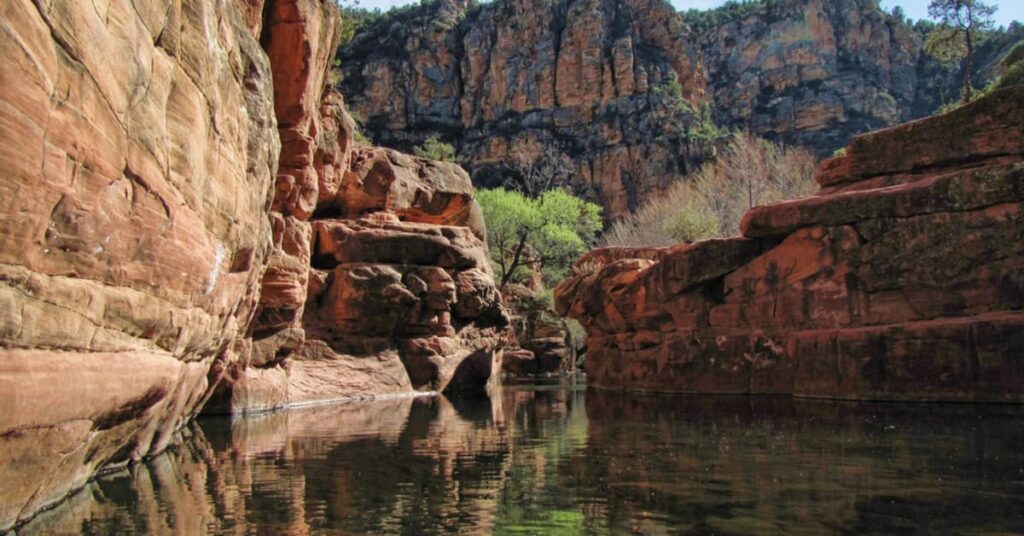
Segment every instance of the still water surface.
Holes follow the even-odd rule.
[[[866,404],[796,401],[786,398],[663,397],[590,391],[566,382],[511,386],[489,399],[404,399],[304,409],[245,419],[199,419],[174,450],[132,470],[102,477],[62,506],[37,518],[20,533],[153,534],[437,534],[1024,534],[1024,409],[1014,406]]]

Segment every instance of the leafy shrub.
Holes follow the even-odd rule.
[[[651,93],[658,96],[669,98],[682,100],[682,87],[678,80],[674,78],[671,78],[664,81],[651,89]]]
[[[413,153],[417,156],[434,160],[449,162],[454,162],[456,154],[454,147],[450,144],[441,141],[438,136],[429,136],[421,145],[417,146],[413,149]]]
[[[995,83],[995,87],[1000,88],[1024,84],[1024,41],[1020,41],[1014,46],[1000,62],[998,67],[1000,75]]]
[[[716,236],[720,225],[719,219],[699,192],[694,191],[693,195],[682,201],[681,209],[667,219],[664,228],[670,237],[679,242],[694,242]]]

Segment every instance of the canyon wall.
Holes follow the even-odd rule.
[[[231,341],[244,332],[258,301],[259,279],[268,258],[272,232],[265,213],[280,148],[275,127],[270,63],[231,0],[178,2],[109,2],[102,9],[85,2],[12,0],[0,7],[0,205],[0,460],[4,483],[0,490],[0,530],[63,498],[101,468],[124,464],[163,449],[179,426],[202,406],[219,363],[232,360]]]
[[[699,32],[700,47],[707,71],[708,87],[721,123],[789,144],[806,147],[825,157],[846,144],[854,135],[929,115],[947,102],[956,102],[963,81],[957,67],[940,65],[923,51],[925,30],[880,9],[876,0],[783,0],[763,3],[733,17],[722,14],[722,20]],[[994,74],[994,66],[1013,44],[1024,38],[1024,27],[1019,26],[982,41],[977,50],[974,85],[982,88]]]
[[[854,135],[929,115],[945,102],[957,101],[961,78],[957,68],[941,66],[922,52],[925,30],[880,9],[876,0],[782,0],[722,8],[706,14],[680,13],[662,0],[502,0],[480,5],[452,0],[441,0],[393,12],[364,28],[338,53],[344,68],[343,90],[371,138],[384,145],[408,150],[433,135],[452,144],[477,185],[494,186],[546,152],[570,158],[573,172],[566,182],[576,192],[602,204],[610,220],[630,212],[713,155],[714,138],[722,134],[711,122],[730,129],[741,129],[825,156],[848,143]],[[978,44],[974,83],[981,88],[992,77],[995,63],[1024,35],[1024,27],[1017,25]]]
[[[521,162],[530,163],[546,152],[570,161],[572,189],[604,204],[609,215],[623,214],[660,192],[674,180],[686,175],[711,149],[685,135],[698,121],[694,111],[705,100],[703,70],[692,37],[678,13],[660,0],[591,0],[569,3],[559,0],[507,0],[474,6],[454,0],[440,0],[390,17],[356,36],[339,54],[344,72],[342,88],[369,135],[380,144],[408,149],[434,134],[457,146],[459,156],[478,185],[495,186]]]
[[[0,6],[0,223],[0,363],[0,531],[56,503],[99,471],[119,467],[161,451],[216,391],[220,410],[239,412],[305,402],[432,390],[484,388],[500,365],[499,333],[506,322],[485,258],[486,247],[468,176],[458,167],[356,145],[340,96],[324,87],[340,24],[333,3],[325,0],[194,0],[86,2],[13,0]]]
[[[237,360],[230,365],[207,411],[251,412],[304,403],[425,391],[483,388],[498,377],[501,338],[507,323],[486,257],[485,231],[468,175],[456,165],[416,158],[386,149],[356,146],[352,121],[339,93],[325,87],[340,29],[335,9],[328,3],[277,0],[264,6],[261,38],[274,72],[274,104],[282,147],[270,212],[272,243],[255,318],[246,337],[236,342]]]
[[[955,112],[856,137],[845,156],[827,161],[818,175],[821,193],[808,198],[754,208],[743,218],[742,236],[659,249],[598,249],[576,262],[575,276],[555,289],[556,308],[584,324],[589,336],[585,366],[590,386],[676,392],[793,394],[798,396],[893,400],[1024,401],[1024,164],[1024,85],[997,91]]]

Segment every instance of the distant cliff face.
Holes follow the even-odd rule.
[[[360,35],[340,52],[345,77],[342,87],[352,109],[364,120],[369,135],[379,143],[407,148],[436,133],[457,146],[461,162],[468,166],[478,184],[493,184],[501,167],[516,154],[530,159],[546,151],[570,157],[575,173],[573,188],[603,202],[610,213],[623,213],[661,190],[702,157],[699,145],[688,142],[681,130],[694,121],[693,109],[705,100],[705,82],[697,48],[682,18],[667,4],[657,0],[503,0],[476,8],[446,0],[417,8],[388,19]]]
[[[574,159],[576,191],[589,193],[604,204],[610,217],[617,216],[656,194],[708,154],[693,132],[694,110],[706,101],[722,126],[744,129],[825,155],[846,144],[853,135],[930,114],[945,101],[956,100],[959,73],[940,66],[922,53],[923,31],[879,9],[874,0],[774,0],[730,15],[723,11],[712,25],[684,17],[662,0],[500,0],[475,8],[448,0],[395,13],[363,31],[339,53],[344,72],[343,91],[376,142],[407,149],[434,134],[454,144],[477,184],[493,185],[495,172],[516,155],[528,159],[551,147]],[[983,85],[996,61],[1024,32],[1018,27],[978,49],[976,85]],[[675,80],[688,106],[666,96]]]
[[[960,74],[954,69],[941,66],[923,52],[924,32],[879,9],[875,0],[785,0],[768,2],[734,18],[725,17],[699,33],[710,92],[720,121],[733,127],[747,129],[773,139],[810,148],[823,156],[844,145],[856,134],[929,115],[946,102],[958,99]],[[982,86],[992,76],[994,64],[1024,33],[1017,28],[983,44],[977,52],[975,85]]]
[[[787,142],[810,147],[820,152],[830,151],[844,145],[853,134],[901,122],[912,117],[922,81],[917,72],[923,40],[913,29],[877,9],[877,2],[870,0],[795,0],[786,2],[773,2],[737,19],[712,28],[700,36],[708,73],[709,87],[721,119],[727,123]],[[936,103],[928,101],[917,107],[934,111]]]

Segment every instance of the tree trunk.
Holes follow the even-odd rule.
[[[964,66],[964,77],[962,97],[962,103],[966,105],[971,101],[973,89],[971,83],[971,73],[973,69],[973,48],[972,33],[969,29],[965,32],[966,38],[966,54]]]
[[[520,264],[522,253],[526,245],[526,236],[522,236],[516,249],[511,263],[510,264],[507,271],[503,274],[499,289],[503,291],[507,284]]]

